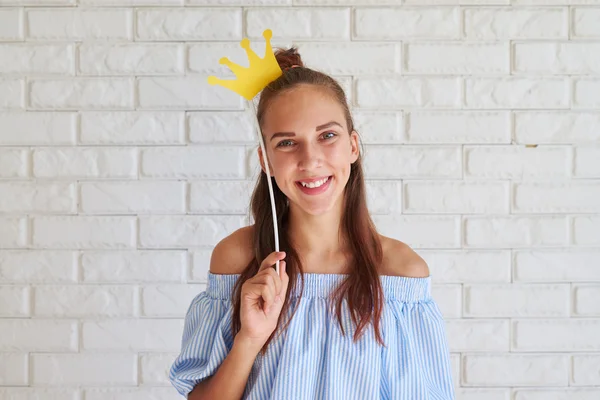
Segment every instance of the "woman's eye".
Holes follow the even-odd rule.
[[[283,144],[286,143],[290,143],[293,141],[289,140],[284,140],[280,142],[277,145],[277,147],[290,147],[288,146]]]
[[[284,140],[280,142],[279,142],[276,147],[289,147],[294,144],[292,140]],[[331,139],[338,135],[334,132],[326,132],[322,135],[326,140]],[[332,136],[324,137],[327,135],[331,135]]]

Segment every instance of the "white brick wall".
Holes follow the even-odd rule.
[[[180,344],[183,316],[190,299],[205,288],[210,252],[216,241],[247,222],[248,198],[258,169],[251,120],[239,95],[206,84],[207,74],[229,75],[217,60],[225,54],[238,64],[245,61],[238,41],[248,34],[261,55],[263,28],[273,28],[275,45],[297,44],[308,65],[336,76],[347,91],[366,149],[369,206],[382,233],[410,243],[428,261],[434,280],[434,295],[446,317],[457,396],[459,400],[598,400],[600,388],[600,0],[176,0],[0,0],[0,398],[15,400],[174,400],[178,397],[165,376]]]

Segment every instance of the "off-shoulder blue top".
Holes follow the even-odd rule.
[[[343,302],[343,324],[346,335],[342,334],[335,315],[327,305],[329,293],[348,275],[305,273],[304,290],[300,299],[300,276],[295,291],[291,295],[292,308],[298,304],[298,308],[286,332],[271,342],[265,355],[258,355],[254,363],[242,399],[263,400],[342,400],[355,399],[450,400],[455,398],[444,320],[438,306],[431,296],[431,277],[380,276],[385,298],[385,302],[380,327],[386,349],[376,341],[372,324],[368,325],[364,335],[355,343],[353,339],[354,328],[346,301]],[[196,384],[215,373],[233,346],[233,338],[231,334],[232,308],[231,301],[232,289],[240,274],[221,275],[209,273],[207,289],[194,298],[186,314],[180,353],[172,365],[169,374],[172,385],[185,397]]]

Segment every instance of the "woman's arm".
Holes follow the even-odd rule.
[[[188,400],[202,400],[206,399],[233,400],[238,400],[242,398],[252,366],[259,352],[262,347],[252,343],[239,335],[236,335],[232,349],[217,370],[215,374],[199,383],[188,395]]]

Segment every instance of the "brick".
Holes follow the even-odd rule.
[[[549,216],[529,217],[502,217],[498,216],[488,217],[471,216],[465,218],[464,226],[465,234],[465,246],[472,247],[507,248],[516,247],[514,248],[567,245],[568,237],[568,226],[566,218]]]
[[[82,281],[89,283],[134,283],[157,282],[181,282],[184,269],[187,265],[186,253],[182,251],[115,251],[107,252],[83,251],[81,257]]]
[[[213,9],[191,8],[187,9],[181,8],[175,9],[139,9],[136,14],[136,40],[164,40],[171,41],[190,40],[234,40],[242,38],[242,9],[229,8]]]
[[[185,114],[178,112],[137,112],[122,111],[118,112],[81,112],[81,127],[80,144],[113,144],[117,145],[138,144],[185,144]]]
[[[183,285],[165,285],[145,286],[141,288],[142,310],[140,315],[150,317],[185,317],[186,312],[192,300],[201,292],[206,291],[207,285],[194,285],[187,284]]]
[[[177,148],[153,148],[141,150],[141,173],[144,177],[165,178],[200,178],[223,179],[239,179],[245,176],[244,153],[244,148],[228,145],[226,146],[212,146]]]
[[[162,387],[152,386],[148,387],[120,388],[84,388],[85,400],[156,400],[175,400],[177,395],[173,390],[173,387]]]
[[[122,109],[133,108],[134,102],[133,80],[122,78],[82,78],[60,79],[46,79],[40,78],[30,80],[29,91],[29,104],[32,109],[57,109],[61,110],[92,109]],[[55,94],[61,92],[61,97]]]
[[[29,233],[28,222],[27,218],[25,217],[0,216],[0,248],[4,249],[15,248],[21,248],[27,246]]]
[[[30,156],[30,152],[26,149],[0,148],[0,178],[6,179],[15,178],[26,178],[29,174]]]
[[[0,5],[21,5],[44,6],[51,6],[72,5],[76,4],[74,0],[0,0]]]
[[[435,248],[455,248],[460,246],[460,220],[452,216],[423,216],[417,215],[413,216],[391,215],[376,215],[372,217],[379,232],[383,235],[395,238],[400,238],[412,247]]]
[[[0,182],[0,192],[2,195],[0,198],[0,212],[13,213],[76,213],[76,193],[74,184],[64,183],[24,182]]]
[[[103,9],[85,8],[83,9],[28,9],[26,14],[28,30],[27,38],[43,40],[72,40],[76,41],[105,40],[132,40],[132,11],[127,9]]]
[[[445,108],[458,107],[460,103],[461,93],[460,81],[456,78],[438,77],[425,78],[421,77],[413,77],[391,78],[383,77],[379,78],[365,77],[356,78],[356,105],[360,107],[373,108],[380,110],[385,107],[396,108],[412,107],[419,108]]]
[[[24,353],[2,353],[0,356],[0,385],[10,386],[11,385],[29,385],[28,362],[28,354]]]
[[[136,219],[132,217],[89,217],[79,216],[67,217],[63,216],[51,217],[40,217],[33,218],[33,246],[40,248],[69,249],[114,249],[133,248],[136,244]]]
[[[463,305],[462,300],[462,286],[458,284],[452,285],[445,284],[443,285],[432,285],[432,296],[438,305],[444,318],[461,318]]]
[[[513,192],[513,204],[512,211],[515,213],[569,213],[600,212],[600,182],[588,181],[586,182],[550,183],[519,183],[515,184]]]
[[[513,349],[517,351],[555,351],[562,352],[595,351],[600,345],[600,320],[596,319],[581,319],[569,318],[571,319],[527,320],[517,320],[513,322]]]
[[[190,212],[205,214],[243,214],[248,212],[251,194],[254,187],[254,182],[248,181],[210,181],[195,181],[190,184]]]
[[[372,214],[388,214],[401,213],[402,209],[402,200],[403,196],[402,191],[402,185],[401,181],[366,180],[365,182],[368,208]]]
[[[568,38],[568,8],[533,8],[529,9],[507,8],[493,8],[473,8],[464,10],[465,32],[465,38],[471,40],[533,39]]]
[[[0,285],[0,317],[27,317],[31,315],[30,306],[30,291],[28,287],[12,285]]]
[[[157,213],[186,213],[185,182],[171,181],[135,181],[133,182],[86,182],[80,184],[81,195],[80,202],[81,211],[87,214],[134,214]]]
[[[575,389],[561,388],[558,390],[554,389],[544,390],[517,390],[515,393],[515,400],[568,400],[572,399],[583,400],[596,400],[600,394],[600,390],[592,389]]]
[[[580,7],[572,9],[571,25],[573,26],[572,33],[574,37],[587,38],[600,38],[600,8],[586,8]]]
[[[568,42],[569,43],[518,43],[514,45],[514,71],[528,73],[561,74],[589,74],[600,73],[600,44]]]
[[[25,79],[0,78],[0,110],[4,110],[8,109],[11,110],[24,109],[25,103]]]
[[[77,121],[77,114],[66,112],[62,113],[40,112],[17,112],[15,113],[0,113],[0,124],[9,134],[2,135],[0,141],[0,145],[76,145]]]
[[[8,8],[0,11],[0,40],[4,41],[19,40],[24,40],[24,34],[23,11],[17,8]],[[5,1],[0,1],[1,5]]]
[[[133,316],[135,311],[137,294],[135,288],[131,286],[97,286],[87,285],[67,286],[46,285],[35,288],[35,297],[34,312],[35,316],[60,318],[65,317],[80,317],[84,318],[103,317],[118,317]]]
[[[183,6],[186,4],[192,4],[188,2],[184,4],[184,0],[128,0],[124,2],[123,0],[79,0],[78,4],[89,6],[96,6],[100,7],[109,6],[172,6]]]
[[[557,78],[537,78],[503,77],[501,78],[465,78],[465,104],[469,108],[510,109],[553,108],[569,108],[569,87],[567,79]]]
[[[450,355],[450,360],[452,371],[452,375],[453,385],[455,392],[459,387],[460,384],[461,364],[460,354],[452,353]]]
[[[33,152],[33,171],[35,176],[39,178],[137,178],[137,153],[135,148],[97,148],[74,147],[70,148],[39,148]]]
[[[404,118],[401,112],[388,112],[366,111],[358,110],[352,110],[354,122],[354,129],[358,132],[361,137],[361,141],[366,144],[386,144],[384,143],[397,144],[402,143],[407,141],[404,126]]]
[[[589,216],[574,216],[572,219],[572,238],[573,244],[580,245],[600,245],[600,216],[591,215]]]
[[[199,73],[209,75],[215,75],[219,77],[230,79],[236,77],[229,67],[218,62],[221,57],[225,56],[233,63],[246,66],[248,65],[248,58],[245,51],[240,47],[240,41],[228,42],[192,42],[186,43],[187,47],[187,68],[189,72]],[[251,47],[261,58],[264,54],[264,39],[255,41],[251,39]],[[275,37],[270,41],[274,50],[278,45]],[[288,44],[281,43],[281,46],[287,46]]]
[[[511,146],[465,146],[464,150],[465,168],[465,176],[469,178],[517,179],[546,178],[565,178],[569,177],[570,152],[568,147],[551,146],[532,148],[515,145]]]
[[[404,67],[406,72],[412,73],[435,74],[496,74],[509,72],[509,46],[504,43],[407,43],[405,47]]]
[[[508,320],[491,320],[449,319],[445,321],[449,344],[450,351],[459,352],[483,352],[487,351],[494,352],[505,352],[509,351],[509,331],[510,324]]]
[[[567,355],[527,355],[511,354],[477,355],[465,355],[463,382],[468,386],[537,386],[566,386],[568,382],[569,360]]]
[[[243,108],[242,103],[243,98],[239,95],[218,85],[213,86],[208,84],[206,77],[188,76],[184,77],[144,77],[138,78],[137,95],[140,108],[157,109],[185,110],[192,109],[219,109],[240,110]]]
[[[70,45],[40,45],[6,44],[0,46],[0,57],[3,61],[0,65],[0,73],[9,74],[47,74],[70,75],[74,73],[75,67],[74,47]]]
[[[355,9],[353,39],[380,39],[389,40],[417,38],[454,39],[460,36],[460,16],[458,8],[447,8],[435,7],[427,8],[423,7],[418,9],[386,8],[359,8]]]
[[[512,0],[512,4],[517,5],[563,5],[567,4],[572,5],[587,4],[585,5],[592,4],[600,4],[600,0]]]
[[[78,335],[77,322],[65,320],[21,319],[14,319],[2,318],[0,321],[0,327],[3,334],[0,337],[0,351],[7,352],[21,351],[30,352],[40,351],[45,352],[57,351],[66,352],[73,352],[78,350]]]
[[[511,255],[509,251],[499,250],[486,251],[460,250],[448,250],[444,251],[430,250],[420,250],[419,254],[428,264],[432,274],[438,282],[449,283],[475,283],[510,282],[511,278]]]
[[[347,8],[249,8],[245,14],[248,37],[264,41],[262,34],[266,25],[276,33],[278,39],[342,40],[350,39],[351,11]],[[304,59],[304,49],[302,53]]]
[[[491,400],[510,400],[510,389],[492,389],[470,388],[457,388],[455,392],[458,399],[463,400],[478,400],[482,399]]]
[[[247,112],[229,112],[192,112],[187,114],[187,125],[189,133],[189,139],[191,143],[216,144],[226,144],[230,145],[235,142],[246,143],[255,143],[258,139],[255,133],[252,118],[255,118]]]
[[[180,44],[150,44],[114,43],[109,45],[99,44],[84,44],[79,47],[79,74],[86,75],[100,75],[104,76],[117,75],[155,75],[168,74],[172,75],[183,74],[185,70],[185,59],[184,46]]]
[[[569,307],[570,289],[569,285],[521,284],[478,284],[465,286],[465,316],[474,317],[565,317],[569,315]]]
[[[189,270],[189,277],[188,282],[208,283],[208,275],[210,267],[210,261],[212,253],[212,249],[200,249],[191,253],[191,266]]]
[[[183,320],[179,319],[125,319],[121,320],[112,319],[112,320],[82,321],[82,349],[91,350],[114,351],[179,351],[181,338],[183,330]]]
[[[458,178],[462,176],[461,149],[455,146],[386,146],[372,145],[365,150],[364,167],[366,177],[370,179],[382,179],[438,178]]]
[[[166,385],[171,386],[169,379],[169,371],[177,355],[178,354],[141,354],[139,359],[140,371],[140,383],[146,385]]]
[[[202,246],[214,246],[222,239],[234,231],[244,226],[245,218],[242,216],[141,216],[139,219],[139,235],[140,247],[147,248],[184,248]]]
[[[593,316],[600,317],[600,302],[597,301],[600,297],[600,284],[590,284],[588,285],[574,285],[574,315],[579,316]]]
[[[514,114],[515,138],[518,143],[546,144],[555,143],[569,144],[585,142],[591,142],[600,143],[600,113],[588,112],[518,112]]]
[[[575,385],[598,385],[600,382],[600,355],[594,354],[588,355],[574,355],[573,360],[573,364],[572,383]]]
[[[77,400],[80,398],[78,389],[71,388],[67,389],[56,388],[30,387],[0,387],[0,398],[14,400]]]
[[[66,385],[107,385],[112,386],[137,384],[137,357],[133,354],[35,354],[31,356],[32,380],[35,385],[59,386]]]
[[[293,5],[297,6],[301,5],[306,6],[322,6],[333,5],[337,6],[342,5],[374,5],[379,6],[388,4],[391,5],[397,5],[397,1],[396,3],[395,0],[293,0],[293,4]],[[247,1],[255,2],[268,1],[279,2],[280,4],[284,4],[291,3],[292,0],[249,0]],[[210,1],[217,1],[215,0],[207,0]],[[194,0],[199,1],[201,0]]]
[[[509,213],[509,185],[504,182],[447,182],[441,183],[430,181],[413,181],[404,183],[404,213],[441,213],[464,214],[497,213]]]
[[[600,269],[597,267],[600,262],[600,252],[592,250],[572,250],[517,251],[515,254],[515,264],[514,275],[515,281],[532,282],[600,282]]]
[[[448,5],[502,5],[509,4],[511,0],[405,0],[405,4],[416,4],[421,5],[425,4]]]
[[[411,143],[436,144],[446,143],[453,144],[476,143],[486,144],[511,143],[511,129],[510,114],[506,112],[470,111],[413,111],[407,115],[407,141]]]
[[[394,44],[378,43],[363,43],[357,42],[345,43],[301,43],[302,60],[311,68],[333,75],[386,74],[392,74],[400,69],[400,47]]]
[[[583,77],[581,78],[574,78],[573,89],[573,106],[576,108],[587,108],[598,109],[600,106],[600,79]]]
[[[66,251],[47,251],[25,250],[16,250],[12,251],[4,250],[0,253],[0,283],[31,284],[42,283],[46,284],[57,283],[75,283],[77,280],[77,253]]]

